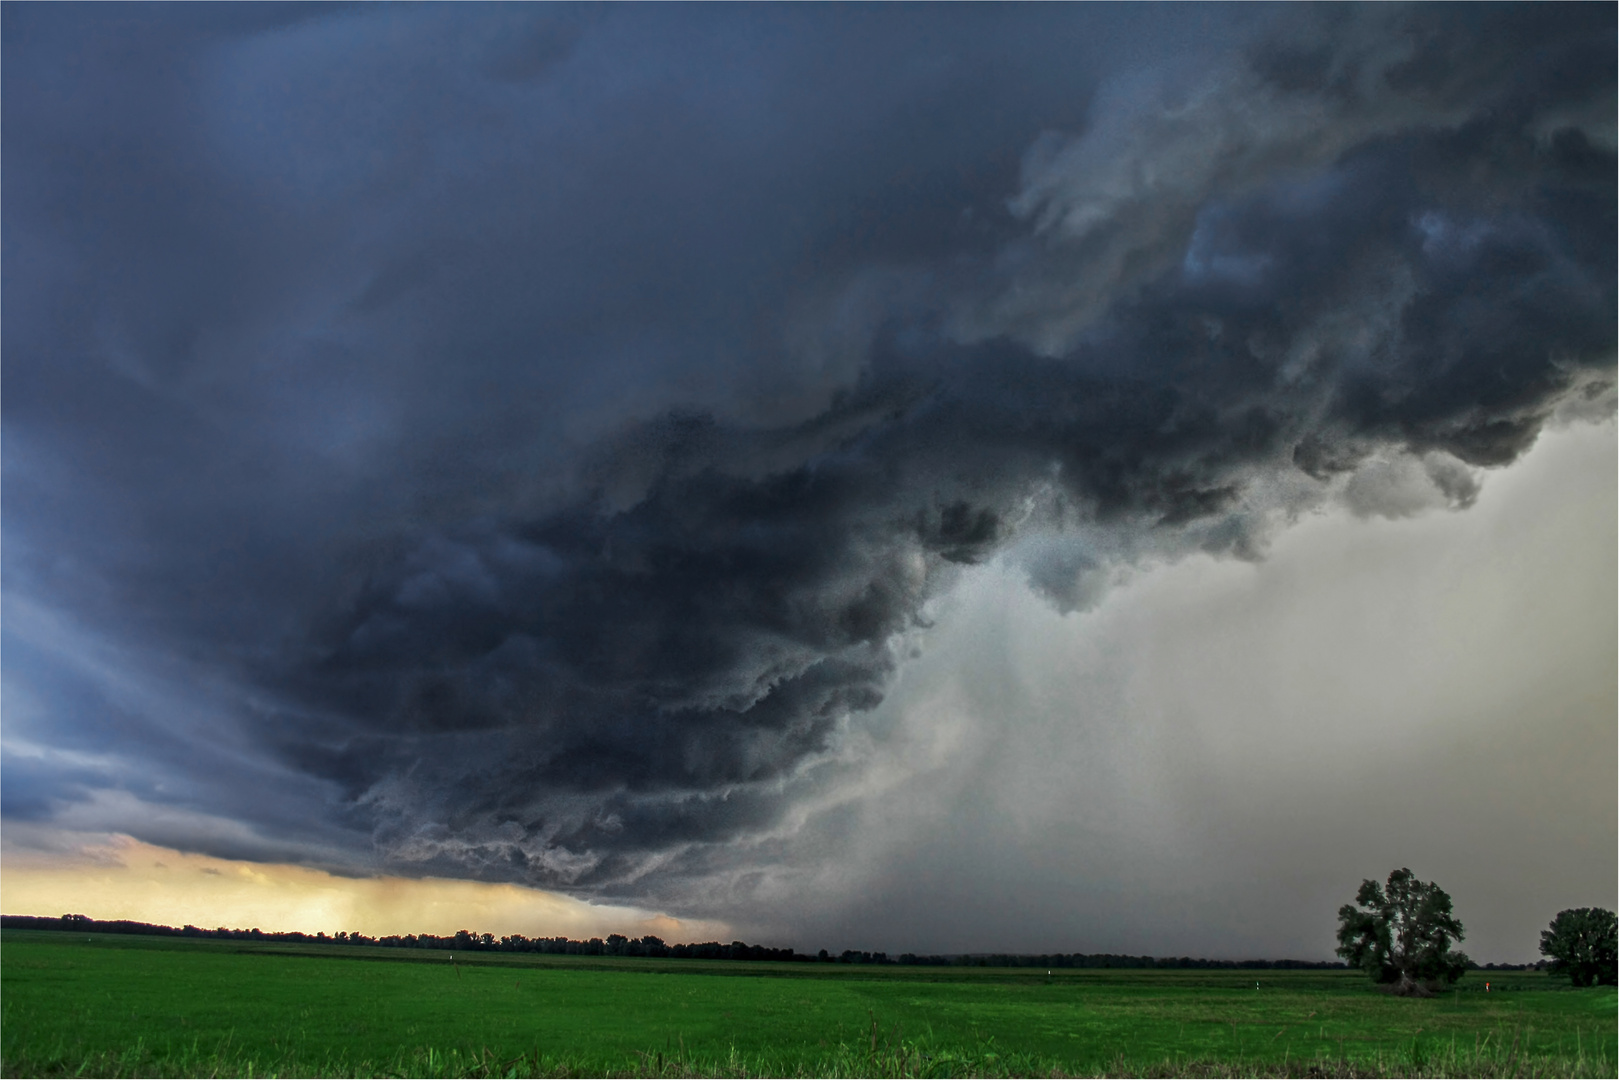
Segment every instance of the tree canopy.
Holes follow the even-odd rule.
[[[1451,943],[1465,937],[1463,925],[1453,916],[1451,897],[1436,884],[1417,880],[1411,870],[1403,868],[1389,874],[1386,887],[1371,879],[1364,880],[1353,903],[1340,908],[1337,953],[1353,966],[1362,968],[1380,984],[1390,984],[1398,994],[1421,994],[1431,992],[1442,982],[1455,982],[1468,967],[1466,954],[1450,950]]]
[[[1569,975],[1574,986],[1613,985],[1619,982],[1619,921],[1614,912],[1600,908],[1577,908],[1560,911],[1547,929],[1541,932],[1540,952],[1553,960],[1548,969],[1553,973]]]

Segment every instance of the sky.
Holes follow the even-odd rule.
[[[1401,865],[1450,891],[1476,959],[1535,960],[1538,932],[1563,907],[1617,905],[1619,792],[1615,386],[1615,11],[1607,5],[164,6],[0,5],[1,274],[0,905],[8,912],[337,932],[635,933],[815,948],[1330,958],[1337,906]]]

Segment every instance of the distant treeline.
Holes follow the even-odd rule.
[[[0,915],[0,928],[69,931],[314,944],[358,945],[472,952],[510,952],[570,955],[822,963],[1055,968],[1316,970],[1346,968],[1342,961],[1256,960],[1239,961],[1104,954],[984,954],[919,956],[908,952],[892,958],[887,953],[847,950],[835,955],[823,949],[816,955],[734,941],[726,945],[718,942],[669,944],[652,934],[634,940],[618,934],[578,941],[564,937],[530,938],[520,934],[500,937],[464,930],[450,936],[419,934],[376,937],[342,931],[334,935],[221,928],[209,930],[190,925],[178,928],[129,920],[95,920],[83,915],[70,914],[59,917]],[[1522,970],[1544,966],[1544,962],[1534,965],[1486,964],[1484,970]]]

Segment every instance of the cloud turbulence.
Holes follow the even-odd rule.
[[[1614,9],[1603,5],[1252,8],[905,7],[873,8],[4,8],[6,823],[118,829],[150,843],[348,871],[475,877],[655,903],[763,857],[736,842],[781,836],[861,772],[855,740],[955,584],[998,560],[1064,613],[1093,609],[1122,568],[1204,554],[1259,560],[1280,528],[1330,504],[1390,517],[1474,503],[1484,471],[1515,462],[1551,420],[1613,414],[1615,327]]]

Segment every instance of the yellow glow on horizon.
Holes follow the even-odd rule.
[[[333,933],[344,931],[376,936],[417,933],[449,935],[461,929],[495,934],[585,939],[618,932],[634,938],[652,933],[670,942],[730,939],[724,923],[680,919],[639,909],[592,904],[560,894],[514,885],[433,878],[347,878],[300,866],[226,860],[149,845],[125,836],[100,837],[70,853],[6,850],[0,880],[0,910],[9,915],[56,916],[71,913],[102,920],[126,919],[168,925]]]

